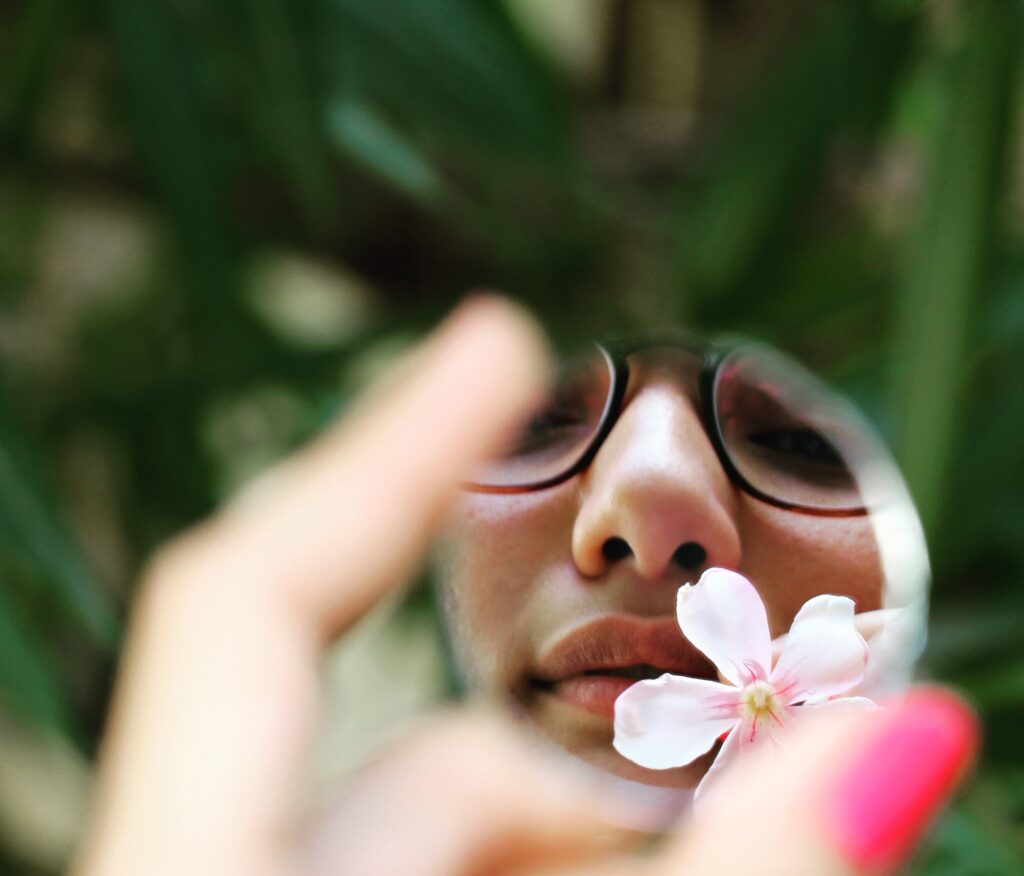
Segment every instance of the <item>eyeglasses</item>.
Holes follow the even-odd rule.
[[[597,344],[585,354],[569,359],[559,367],[548,396],[501,452],[486,462],[464,489],[489,493],[522,493],[552,488],[588,468],[621,414],[630,374],[630,358],[643,351],[660,350],[686,354],[691,374],[693,357],[697,357],[698,411],[701,423],[724,471],[736,486],[757,499],[782,509],[823,516],[857,516],[869,512],[857,475],[873,461],[888,457],[875,433],[853,406],[792,360],[762,345],[722,345],[687,334],[674,333],[640,338],[620,338]]]

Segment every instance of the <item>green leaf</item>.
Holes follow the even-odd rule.
[[[959,676],[958,681],[970,695],[973,701],[981,708],[988,710],[1017,707],[1024,702],[1024,658],[1014,661],[990,670]]]
[[[53,669],[46,658],[48,648],[32,634],[27,619],[6,591],[5,582],[0,581],[0,690],[5,704],[24,719],[45,727],[49,727],[69,736],[73,734],[70,717],[65,701],[65,694]]]
[[[243,17],[251,36],[258,92],[250,111],[290,176],[308,219],[314,227],[323,227],[332,205],[329,168],[327,164],[320,105],[311,78],[308,59],[304,57],[302,37],[294,15],[297,4],[273,0],[245,0]]]
[[[68,9],[69,4],[56,0],[34,0],[26,4],[16,35],[12,41],[13,53],[5,60],[6,74],[0,84],[0,131],[23,129],[25,118],[34,108],[50,74],[52,57],[69,29],[68,25],[72,17]]]
[[[1024,604],[993,597],[977,605],[962,599],[934,609],[930,621],[929,638],[924,661],[929,670],[944,676],[948,676],[981,660],[986,668],[993,666],[1005,667],[1006,657],[1019,643],[1019,633],[1024,621]]]
[[[891,401],[896,421],[896,449],[927,528],[933,526],[941,505],[961,411],[965,372],[964,357],[976,291],[991,250],[991,229],[1005,177],[1005,156],[1022,23],[1019,4],[1010,0],[978,0],[962,7],[966,22],[962,48],[947,81],[947,108],[942,122],[931,131],[929,151],[932,156],[920,218],[908,248],[907,267],[899,304],[894,344],[895,375]]]
[[[421,151],[370,108],[353,100],[338,101],[330,111],[328,121],[330,134],[341,151],[360,163],[393,187],[423,206],[433,207],[439,203],[444,191],[443,183]]]
[[[1019,876],[1020,847],[1014,849],[1012,841],[999,833],[990,812],[980,811],[976,801],[970,798],[958,805],[945,815],[917,858],[917,865],[908,868],[909,872],[918,876]]]
[[[765,74],[719,133],[709,139],[697,183],[688,187],[679,208],[677,248],[681,284],[698,311],[692,315],[700,322],[734,323],[737,313],[748,315],[752,309],[772,310],[774,299],[764,288],[765,272],[777,270],[775,256],[790,262],[808,238],[807,228],[791,233],[790,226],[817,187],[831,149],[841,132],[847,152],[866,141],[885,114],[908,51],[912,20],[874,9],[875,4],[847,0],[816,10],[800,37]],[[769,314],[761,320],[783,328],[783,319]],[[820,292],[810,297],[825,301]]]
[[[0,540],[36,569],[40,586],[52,604],[80,623],[97,642],[112,650],[117,640],[117,624],[109,607],[64,528],[52,500],[47,494],[25,438],[6,405],[0,402]]]
[[[556,81],[499,3],[474,0],[334,0],[338,29],[337,60],[342,100],[355,95],[401,122],[406,129],[436,144],[462,143],[518,160],[550,164],[563,162],[567,151],[565,116]]]
[[[203,352],[240,347],[235,253],[225,209],[226,178],[214,126],[201,114],[195,80],[200,68],[192,54],[195,47],[182,38],[166,1],[139,3],[134,0],[104,0],[109,30],[131,111],[134,132],[143,163],[172,222],[181,248],[184,265],[193,295],[190,315],[205,333],[200,345]]]
[[[724,136],[720,136],[699,188],[686,198],[681,209],[680,244],[685,279],[699,288],[717,290],[729,285],[741,273],[789,205],[795,193],[815,172],[848,99],[855,74],[854,56],[855,34],[859,23],[848,2],[822,17],[803,42],[749,99]]]

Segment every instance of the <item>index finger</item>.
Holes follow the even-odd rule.
[[[543,343],[536,326],[511,303],[486,296],[463,306],[417,353],[414,365],[350,419],[282,466],[246,496],[166,549],[150,568],[137,604],[104,748],[93,829],[80,860],[82,872],[122,873],[259,874],[279,871],[291,829],[293,785],[309,731],[317,694],[317,657],[324,640],[348,624],[411,570],[469,468],[496,444],[540,391],[544,369]]]
[[[303,619],[328,635],[351,623],[391,585],[409,573],[422,554],[461,477],[493,446],[540,391],[543,379],[544,348],[540,334],[519,309],[499,298],[480,296],[463,305],[438,332],[403,362],[401,370],[375,398],[305,451],[288,460],[214,519],[196,541],[201,561],[245,572],[247,599],[257,590],[271,600],[285,600],[281,608],[298,611]],[[171,553],[171,564],[184,559]]]

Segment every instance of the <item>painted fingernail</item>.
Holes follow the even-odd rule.
[[[943,689],[915,691],[896,706],[834,783],[829,784],[823,810],[825,827],[841,851],[856,868],[870,873],[887,872],[901,864],[951,794],[972,761],[977,748],[979,733],[976,716],[960,699]]]

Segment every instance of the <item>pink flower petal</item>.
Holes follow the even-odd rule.
[[[772,675],[772,682],[789,703],[804,701],[809,703],[818,702],[850,690],[863,679],[868,656],[868,646],[854,624],[854,602],[846,597],[822,594],[807,601],[796,615]]]
[[[719,567],[706,570],[696,585],[683,585],[677,594],[677,618],[682,632],[690,642],[713,662],[722,676],[738,686],[743,686],[750,678],[751,670],[756,667],[766,675],[771,663],[770,634],[764,605],[754,586],[740,574]]]
[[[718,737],[737,722],[737,691],[733,687],[713,681],[665,674],[657,679],[637,682],[621,694],[615,702],[614,747],[623,756],[641,766],[652,769],[664,769],[686,765],[710,749]]]

